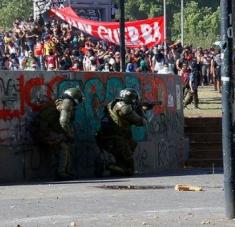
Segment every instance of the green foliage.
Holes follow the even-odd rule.
[[[219,6],[220,0],[184,0],[185,6],[185,43],[191,43],[196,46],[209,47],[216,39],[219,34],[220,13]],[[163,15],[163,0],[125,0],[125,12],[127,20],[131,20],[144,19]],[[180,38],[180,16],[181,0],[166,0],[167,20],[167,36],[169,40],[175,40]],[[120,0],[113,0],[118,6]]]
[[[160,0],[146,0],[148,1],[142,0],[127,0],[129,1],[125,1],[125,10],[126,20],[133,20],[144,19],[148,18],[153,17],[160,14],[162,9],[161,10],[161,5],[159,5]],[[119,6],[119,0],[113,0],[114,3]]]
[[[126,0],[125,3],[125,9],[126,19],[129,20],[134,20],[150,18],[163,15],[163,0]],[[170,0],[166,0],[167,8],[169,7],[173,7],[173,8],[178,5],[180,8],[180,1]],[[119,4],[119,0],[113,0],[114,3],[118,5]]]
[[[184,38],[185,36],[184,43],[187,44],[192,44],[195,46],[200,46],[204,48],[209,47],[215,42],[219,34],[220,20],[220,10],[218,7],[216,11],[213,11],[211,8],[205,7],[200,8],[198,3],[194,1],[190,1],[186,6],[184,10]],[[174,40],[180,38],[180,13],[176,13],[174,16],[174,21],[173,34],[172,36]]]
[[[196,46],[208,47],[214,42],[219,34],[220,9],[218,8],[219,4],[219,0],[184,0],[185,4],[185,43],[191,43]],[[33,0],[0,0],[0,27],[9,28],[11,27],[16,18],[20,18],[27,19],[33,12]],[[125,5],[126,19],[131,20],[144,19],[153,17],[163,15],[163,0],[126,0]],[[167,8],[167,31],[169,39],[175,40],[180,37],[180,0],[166,0]],[[114,3],[119,4],[119,0],[113,0]],[[205,6],[211,6],[209,8]]]
[[[216,10],[220,5],[220,0],[197,0],[198,3],[200,8],[203,7],[208,7],[214,9],[212,10]],[[190,2],[192,0],[185,0],[186,2]]]
[[[0,8],[1,12],[0,17],[0,27],[7,28],[8,28],[12,27],[12,23],[18,18],[26,19],[30,16],[29,15],[33,13],[33,1],[31,0],[2,0],[1,3]]]
[[[127,16],[127,19],[132,19],[130,20],[137,19],[144,19],[153,17],[160,14],[161,12],[161,5],[158,4],[159,1],[153,0],[147,0],[148,4],[147,5],[145,0],[138,0],[140,1],[132,0],[128,0],[126,4],[126,12],[128,12],[126,16]]]
[[[161,15],[163,15],[163,0],[125,0],[125,8],[126,18],[129,19],[144,19],[153,17]],[[173,18],[173,14],[177,13],[180,11],[181,1],[179,0],[166,0],[167,15],[169,18]],[[196,1],[198,4],[199,8],[209,7],[213,9],[214,10],[216,10],[220,3],[220,0],[198,0]],[[119,5],[119,0],[113,0],[113,4]],[[184,3],[187,4],[191,2],[193,0],[184,0]]]

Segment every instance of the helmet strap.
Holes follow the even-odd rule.
[[[70,99],[73,103],[74,105],[78,105],[77,104],[73,98],[67,94],[63,94],[61,97],[61,99]]]

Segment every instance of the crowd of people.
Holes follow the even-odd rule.
[[[0,69],[5,70],[63,70],[86,71],[96,71],[107,72],[111,71],[120,72],[120,56],[119,47],[101,40],[98,40],[85,34],[65,23],[54,19],[46,22],[41,18],[35,20],[31,16],[26,22],[19,19],[15,21],[10,31],[0,32]],[[196,60],[198,67],[198,84],[203,85],[214,84],[216,90],[220,91],[221,83],[220,74],[221,60],[219,48],[213,48],[204,50],[201,48],[194,48],[191,46],[184,46],[178,41],[168,46],[166,51],[162,46],[157,45],[151,48],[142,47],[138,48],[126,49],[126,72],[152,72],[165,73],[170,70],[181,76],[183,83],[188,81],[191,63]]]
[[[89,36],[61,21],[57,20],[44,21],[42,18],[35,20],[31,17],[26,21],[18,19],[14,23],[11,31],[0,31],[0,70],[43,70],[47,71],[56,70],[87,71],[114,72],[120,72],[121,65],[119,46],[99,40]],[[126,72],[151,73],[167,74],[173,72],[181,78],[185,98],[184,103],[185,108],[189,104],[193,102],[196,109],[199,102],[197,91],[198,86],[206,86],[214,83],[215,90],[221,91],[221,55],[219,46],[210,49],[194,48],[191,46],[182,46],[181,42],[178,41],[167,46],[167,50],[160,45],[156,45],[152,48],[148,48],[144,46],[139,48],[126,48],[125,61]],[[120,91],[120,95],[105,107],[105,115],[101,120],[101,127],[96,136],[96,140],[100,150],[104,150],[111,154],[115,157],[116,163],[108,166],[109,171],[118,174],[127,176],[134,174],[134,165],[133,154],[136,148],[136,144],[131,135],[131,125],[143,126],[148,123],[144,113],[154,107],[146,106],[140,103],[140,98],[136,90],[129,88]],[[43,124],[36,124],[38,134],[42,140],[38,140],[37,143],[49,150],[56,150],[56,176],[60,179],[69,179],[74,176],[71,172],[71,162],[75,138],[74,130],[70,127],[71,117],[75,110],[76,105],[84,101],[81,91],[77,88],[70,88],[64,92],[63,96],[52,103],[53,115],[50,108],[46,108],[41,113]],[[53,118],[48,118],[47,110]],[[54,123],[48,123],[51,119]],[[52,125],[55,127],[48,127]]]

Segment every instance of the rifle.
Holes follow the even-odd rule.
[[[157,101],[153,102],[142,102],[141,105],[144,111],[145,110],[149,110],[153,109],[153,107],[157,105],[161,105],[162,103],[162,101]]]

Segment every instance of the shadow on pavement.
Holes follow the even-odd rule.
[[[200,175],[217,174],[223,174],[223,168],[213,168],[185,168],[185,169],[167,170],[161,170],[156,174],[148,175],[142,174],[138,174],[134,177],[162,177],[175,176],[179,176],[196,175]]]
[[[69,184],[82,184],[86,183],[88,184],[93,183],[91,184],[110,183],[122,183],[130,181],[131,178],[142,178],[163,177],[177,176],[198,175],[219,174],[223,174],[223,169],[221,168],[188,168],[186,169],[164,170],[159,170],[158,173],[151,174],[137,173],[133,176],[128,178],[127,177],[123,178],[117,177],[93,178],[83,178],[70,181],[55,181],[48,179],[47,180],[43,179],[21,182],[4,182],[0,183],[0,186],[14,186],[19,185],[17,186],[36,185],[48,185]]]
[[[44,185],[69,184],[81,184],[88,183],[86,184],[93,183],[91,184],[98,183],[96,184],[105,183],[119,183],[126,182],[129,180],[125,178],[122,179],[118,178],[96,178],[94,179],[79,179],[68,181],[56,181],[49,179],[48,180],[42,179],[28,181],[18,182],[2,182],[1,181],[0,186],[16,186],[35,185]]]

